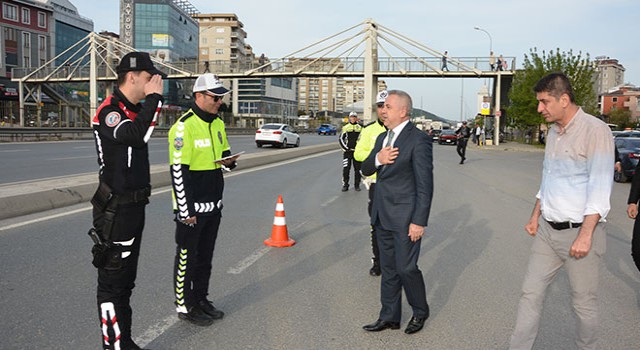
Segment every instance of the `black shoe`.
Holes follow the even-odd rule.
[[[464,164],[464,160],[461,160],[459,164]]]
[[[198,302],[198,305],[200,309],[214,320],[221,319],[224,317],[224,312],[215,308],[215,307],[212,302],[205,299]]]
[[[344,185],[341,190],[343,192],[344,192],[348,191],[349,187],[348,185]]]
[[[405,330],[406,335],[407,334],[411,334],[415,333],[419,331],[423,328],[424,324],[427,319],[427,317],[418,318],[416,317],[412,317],[407,326]]]
[[[198,307],[192,307],[188,313],[178,313],[178,317],[191,323],[195,325],[202,326],[209,326],[213,323],[213,319]]]
[[[121,349],[124,350],[146,350],[142,348],[141,348],[131,340],[129,341],[124,341],[124,339],[121,343]]]
[[[376,322],[363,326],[364,331],[374,332],[378,332],[387,329],[397,329],[401,328],[399,322],[384,321],[379,319]]]
[[[381,275],[381,271],[379,263],[375,262],[374,261],[373,265],[370,270],[369,273],[371,276],[379,276]]]
[[[357,192],[361,191],[361,188],[359,186],[355,186],[355,191],[359,191]]]

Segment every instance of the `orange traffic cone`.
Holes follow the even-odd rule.
[[[288,247],[292,246],[296,243],[294,239],[289,239],[287,229],[285,217],[284,206],[281,194],[280,196],[279,194],[276,206],[271,238],[266,239],[264,242],[265,245],[273,247]]]

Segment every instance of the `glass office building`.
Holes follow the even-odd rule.
[[[178,63],[187,64],[196,62],[198,51],[198,24],[190,15],[198,12],[188,1],[182,0],[121,0],[121,40],[126,44],[132,46],[138,50],[147,52],[162,61],[174,64]],[[172,105],[188,106],[193,84],[193,80],[178,80],[172,79],[165,83],[165,93],[166,103]]]

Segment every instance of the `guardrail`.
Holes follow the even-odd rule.
[[[85,127],[66,128],[48,127],[0,127],[0,142],[47,141],[71,140],[80,139],[89,139],[93,138],[93,129]],[[247,135],[255,133],[256,128],[241,128],[227,127],[226,130],[228,135]],[[152,137],[167,137],[169,131],[169,127],[156,127]],[[312,133],[316,129],[297,129],[297,133]]]

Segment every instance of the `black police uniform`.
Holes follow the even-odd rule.
[[[343,174],[342,178],[343,186],[342,190],[347,191],[349,187],[350,171],[352,162],[354,169],[354,186],[356,190],[360,190],[361,173],[360,172],[361,162],[356,161],[354,158],[354,152],[362,127],[359,123],[352,123],[350,122],[343,126],[340,137],[340,145],[344,151],[343,154]]]
[[[100,180],[102,189],[106,188],[108,202],[115,212],[110,231],[105,226],[105,209],[94,202],[93,216],[94,226],[99,236],[104,240],[114,243],[118,247],[114,258],[98,269],[97,301],[102,332],[104,349],[140,349],[131,340],[131,327],[132,311],[130,305],[130,298],[136,277],[141,238],[145,219],[145,209],[150,191],[150,172],[147,143],[152,132],[163,102],[162,96],[154,93],[147,96],[143,104],[134,104],[128,101],[118,88],[114,93],[103,102],[92,121],[100,169]]]
[[[463,164],[466,159],[466,149],[469,137],[471,132],[469,127],[467,125],[463,125],[458,129],[456,130],[456,134],[458,138],[457,141],[457,152],[461,159],[460,164]]]

